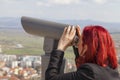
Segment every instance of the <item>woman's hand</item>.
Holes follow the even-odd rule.
[[[76,33],[76,28],[73,26],[68,26],[70,27],[65,27],[64,31],[59,41],[57,49],[60,50],[65,51],[65,50],[67,47],[72,45],[72,42],[74,37]]]

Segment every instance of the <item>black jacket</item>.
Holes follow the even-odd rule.
[[[53,51],[52,51],[49,64],[45,74],[45,80],[120,80],[120,79],[119,75],[117,71],[112,69],[108,67],[105,68],[95,64],[90,63],[86,63],[82,65],[81,66],[77,71],[69,73],[66,73],[60,74],[60,70],[64,55],[64,52],[63,51],[55,50]]]

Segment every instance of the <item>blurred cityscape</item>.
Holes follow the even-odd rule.
[[[3,55],[2,50],[0,47],[0,80],[40,80],[41,78],[42,73],[41,70],[41,64],[42,66],[41,61],[41,56],[27,55],[10,55],[4,54]],[[65,72],[69,72],[77,70],[76,69],[75,64],[70,62],[68,58],[66,61],[65,70]]]
[[[0,54],[0,80],[40,80],[41,78],[41,56],[30,56],[26,55],[24,56],[8,55]],[[70,63],[68,59],[67,62],[65,72],[70,72],[75,70],[76,69],[74,64]]]
[[[28,55],[23,56],[9,55],[0,54],[0,65],[1,63],[0,68],[0,80],[2,79],[9,80],[9,79],[12,80],[28,80],[36,78],[40,79],[41,77],[41,56],[26,56]]]
[[[42,73],[41,70],[41,56],[27,55],[10,55],[4,54],[3,55],[2,50],[0,47],[0,54],[1,52],[0,57],[0,80],[40,80],[41,78]],[[65,68],[65,72],[69,72],[77,70],[76,69],[76,68],[75,64],[68,59],[66,61]],[[118,69],[120,73],[120,60],[119,62],[119,67]],[[118,56],[118,59],[120,59],[120,56]]]

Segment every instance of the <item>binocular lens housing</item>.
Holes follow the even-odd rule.
[[[74,45],[76,48],[79,41],[79,38],[76,34],[72,42],[73,47]]]

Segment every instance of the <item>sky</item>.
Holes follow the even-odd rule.
[[[0,0],[0,17],[15,17],[28,16],[38,18],[46,19],[63,20],[91,20],[107,22],[120,22],[120,0]]]

